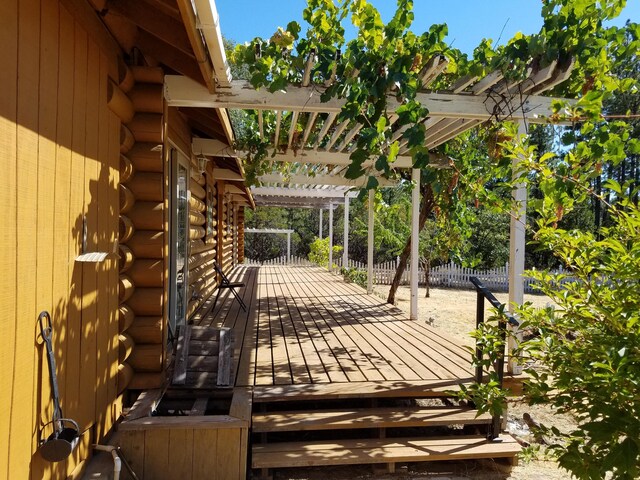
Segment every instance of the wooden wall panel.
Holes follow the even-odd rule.
[[[0,1],[0,38],[3,48],[3,71],[0,77],[0,164],[3,172],[3,187],[0,191],[5,220],[0,231],[0,263],[3,272],[0,291],[0,323],[5,341],[0,352],[0,363],[7,374],[0,389],[0,478],[63,479],[73,472],[80,472],[94,442],[100,440],[122,409],[116,393],[116,366],[109,360],[115,341],[111,324],[117,325],[117,278],[113,278],[115,263],[112,259],[100,264],[81,264],[75,261],[80,251],[85,216],[88,236],[87,250],[111,251],[119,227],[112,209],[117,208],[117,191],[120,126],[105,108],[107,75],[117,69],[111,52],[102,51],[103,40],[96,41],[94,31],[88,30],[78,1],[72,11],[58,1],[44,0]],[[46,355],[37,323],[38,313],[44,310],[50,311],[54,329],[53,338],[63,414],[79,421],[83,430],[80,445],[68,460],[54,464],[43,461],[37,451],[40,439],[51,433],[51,427],[41,430],[51,418],[52,404]]]
[[[110,202],[110,179],[113,166],[109,151],[110,132],[109,127],[111,114],[106,104],[102,101],[107,93],[108,81],[108,61],[105,55],[99,53],[99,90],[98,101],[99,125],[98,158],[106,160],[99,164],[98,179],[97,212],[98,218],[97,229],[98,235],[96,247],[98,251],[109,252],[113,250],[112,231],[115,225],[111,213],[113,206]],[[109,413],[110,401],[108,384],[116,380],[109,375],[110,368],[108,360],[110,323],[117,320],[111,316],[109,309],[115,307],[108,301],[97,301],[98,310],[95,324],[96,346],[96,400],[95,404],[96,436],[100,438],[107,434],[111,426]],[[110,290],[109,282],[113,259],[110,259],[97,265],[98,269],[97,275],[98,299],[109,298]]]
[[[108,366],[107,376],[108,380],[107,389],[111,408],[109,422],[113,424],[122,409],[122,396],[118,394],[123,390],[120,386],[118,379],[123,377],[119,373],[118,348],[118,335],[120,330],[119,313],[118,282],[119,278],[118,263],[117,259],[109,259],[109,325]],[[121,121],[113,114],[109,114],[109,143],[108,154],[110,167],[109,172],[109,191],[108,189],[110,227],[108,231],[110,235],[110,245],[114,245],[117,241],[119,236],[119,196],[117,188],[119,183],[120,131]]]
[[[73,261],[80,253],[84,207],[85,171],[85,155],[87,77],[87,33],[83,30],[81,25],[75,22],[74,29],[74,56],[75,60],[73,101],[71,173],[70,180],[71,185],[70,196],[69,226],[72,236],[69,247],[68,264],[71,283],[70,287],[71,291],[70,302],[68,312],[66,352],[66,399],[63,407],[65,414],[73,418],[78,418],[80,411],[79,405],[80,401],[81,329],[82,294],[82,264]]]
[[[99,165],[98,154],[99,118],[96,114],[99,110],[100,62],[100,53],[97,46],[92,40],[88,38],[87,51],[87,75],[85,145],[84,212],[87,235],[86,251],[97,251],[98,243],[98,169]],[[82,301],[80,341],[81,339],[79,387],[82,398],[79,404],[79,413],[77,419],[83,431],[93,425],[95,418],[95,405],[96,401],[94,393],[86,396],[86,392],[95,392],[98,381],[96,374],[96,363],[97,351],[96,338],[97,304],[97,271],[101,264],[87,262],[82,264],[82,281],[81,285]]]
[[[118,441],[124,454],[141,480],[163,480],[184,479],[203,480],[208,479],[225,480],[246,478],[246,445],[241,443],[247,439],[248,429],[248,421],[232,416],[202,416],[177,418],[155,417],[143,424],[136,421],[122,423]]]
[[[55,177],[56,163],[56,128],[58,100],[59,12],[57,2],[43,2],[41,16],[42,54],[40,55],[39,106],[38,168],[37,239],[36,264],[38,271],[36,282],[36,311],[50,310],[53,304],[53,275],[40,274],[44,272],[53,272],[54,216],[55,194],[50,182]],[[51,389],[48,382],[38,381],[39,378],[47,378],[48,366],[44,348],[34,349],[35,359],[34,363],[36,370],[34,389],[36,393],[33,415],[37,424],[43,425],[51,419],[53,409],[51,403]],[[31,477],[49,479],[51,473],[42,462],[35,462]],[[32,450],[38,447],[38,434],[32,437]]]
[[[3,49],[3,71],[0,77],[0,139],[0,167],[3,172],[3,186],[0,190],[0,200],[7,219],[0,230],[0,267],[3,273],[0,277],[0,326],[6,340],[0,352],[0,361],[4,372],[14,372],[16,317],[15,286],[16,276],[16,262],[15,249],[17,234],[15,215],[16,210],[17,140],[16,118],[17,102],[18,34],[18,0],[5,0],[0,3],[0,16],[3,20],[0,30],[0,43]],[[5,413],[0,416],[0,478],[8,478],[11,423],[11,417],[6,413],[11,411],[14,381],[13,375],[9,373],[4,376],[5,382],[0,391],[0,410]]]
[[[191,151],[191,134],[189,126],[180,112],[174,107],[169,107],[167,110],[167,134],[169,139],[183,152],[188,155]]]
[[[36,372],[34,361],[34,330],[36,315],[36,293],[34,288],[37,279],[36,264],[33,257],[37,247],[37,240],[32,227],[37,221],[38,139],[38,103],[32,100],[38,97],[40,34],[40,5],[38,0],[20,1],[18,13],[18,72],[17,105],[17,219],[31,219],[30,225],[25,225],[19,220],[15,253],[17,261],[16,283],[12,289],[16,297],[15,361],[13,371],[13,394],[11,414],[11,433],[9,449],[9,471],[11,476],[17,478],[30,478],[29,465],[24,462],[24,452],[32,451],[34,439],[32,430],[23,427],[36,424],[33,414],[33,379]]]
[[[69,251],[71,239],[69,217],[70,197],[71,149],[73,108],[74,66],[74,20],[70,13],[63,8],[59,10],[59,30],[58,93],[56,131],[56,141],[55,180],[52,186],[54,190],[54,236],[53,251],[54,251],[52,320],[55,329],[54,333],[58,346],[55,350],[61,399],[66,399],[66,341],[70,286],[69,267]],[[56,464],[57,470],[62,467]]]

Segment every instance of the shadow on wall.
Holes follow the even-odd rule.
[[[68,285],[66,291],[54,292],[57,297],[56,307],[50,310],[53,328],[53,345],[57,369],[56,373],[63,416],[78,421],[82,440],[68,460],[54,464],[44,461],[37,450],[33,455],[31,463],[31,478],[41,478],[51,468],[56,476],[67,476],[82,459],[92,444],[101,440],[114,422],[118,413],[114,405],[117,395],[118,339],[118,258],[114,250],[119,211],[117,190],[118,185],[113,166],[89,157],[77,159],[84,164],[84,178],[91,178],[89,169],[100,170],[97,179],[89,180],[81,212],[71,222],[68,238],[54,238],[55,243],[62,242],[70,255],[63,259],[55,258],[52,270],[48,272],[46,266],[38,267],[37,276],[50,274],[55,283]],[[41,335],[37,316],[32,323],[35,342],[34,411],[38,413],[32,434],[35,441],[46,439],[52,432],[52,427],[53,403],[46,347]],[[107,258],[99,262],[81,262],[76,260],[78,255],[90,252],[107,252]],[[46,305],[45,299],[39,299],[38,305]]]

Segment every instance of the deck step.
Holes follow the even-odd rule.
[[[383,408],[347,409],[300,411],[288,411],[264,413],[254,413],[252,417],[252,431],[263,433],[267,432],[351,429],[403,427],[420,427],[443,426],[458,424],[474,425],[491,423],[491,417],[488,413],[477,416],[477,410],[464,407],[387,407]]]
[[[470,378],[444,380],[440,379],[405,381],[381,381],[334,383],[301,384],[269,386],[255,385],[254,390],[254,402],[259,403],[292,401],[349,399],[394,398],[421,398],[454,396],[459,389],[461,384],[468,384],[473,383],[474,379]]]
[[[254,444],[252,451],[252,468],[269,468],[390,463],[415,462],[493,458],[514,458],[522,448],[511,435],[504,435],[493,441],[487,441],[484,437],[474,436],[455,436],[432,438],[405,438],[367,439],[313,442],[291,442],[273,443],[264,445]]]

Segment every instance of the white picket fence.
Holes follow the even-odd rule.
[[[484,270],[477,270],[459,266],[452,262],[445,265],[434,267],[429,271],[430,286],[467,289],[472,288],[470,277],[477,277],[490,291],[508,291],[508,265],[494,269]],[[382,263],[373,266],[374,284],[385,285],[390,285],[395,275],[397,264],[394,260]],[[245,258],[245,264],[254,266],[265,265],[313,265],[307,258],[292,256],[288,262],[286,255],[262,262]],[[362,271],[367,271],[366,263],[353,260],[348,260],[348,267]],[[537,291],[533,286],[533,280],[525,277],[524,286],[525,292],[531,293]],[[410,263],[401,278],[401,285],[408,285],[410,280]],[[419,268],[419,284],[426,285],[426,270]],[[342,256],[334,261],[340,270],[342,266]]]
[[[286,256],[279,257],[263,261],[256,260],[245,258],[244,264],[250,266],[273,265],[301,265],[305,266],[314,264],[304,257],[292,256],[288,260]]]
[[[508,291],[508,265],[502,267],[486,270],[480,270],[459,266],[451,262],[447,264],[431,268],[429,274],[430,286],[467,289],[472,287],[470,277],[476,277],[491,291]],[[391,284],[396,272],[396,262],[390,261],[380,264],[374,265],[373,271],[375,284]],[[367,268],[366,263],[349,260],[348,264],[349,268],[355,268],[366,272]],[[400,285],[409,285],[410,277],[410,261],[401,278]],[[524,278],[524,291],[530,293],[535,291],[532,278]],[[419,284],[426,284],[426,271],[420,266],[418,276]],[[337,263],[341,266],[341,258]]]

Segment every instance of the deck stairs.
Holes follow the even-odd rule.
[[[500,435],[496,440],[486,440],[492,419],[488,414],[478,415],[475,409],[459,403],[444,387],[431,385],[424,381],[415,385],[381,384],[373,382],[356,386],[334,384],[328,389],[320,385],[293,385],[285,387],[254,387],[254,399],[252,419],[252,433],[251,467],[266,478],[270,476],[270,469],[289,467],[371,464],[391,473],[397,464],[432,461],[480,459],[502,459],[508,465],[514,465],[521,446],[509,435]]]

